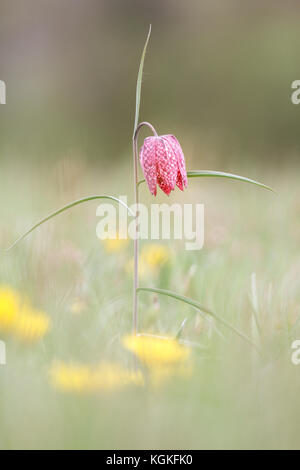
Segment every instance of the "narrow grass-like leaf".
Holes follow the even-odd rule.
[[[139,119],[139,115],[141,96],[141,90],[143,73],[144,61],[148,44],[150,38],[151,32],[151,26],[150,24],[149,30],[143,50],[140,62],[137,80],[136,93],[136,103],[135,114],[134,131],[133,136],[135,132],[138,125]]]
[[[154,288],[145,288],[141,287],[136,290],[139,291],[146,291],[155,293],[171,297],[175,299],[183,302],[209,315],[221,323],[243,339],[252,346],[259,352],[258,348],[247,336],[221,317],[209,309],[201,305],[201,304],[194,300],[166,290]]]
[[[198,171],[196,170],[191,170],[193,171],[188,171],[187,174],[188,178],[203,177],[218,177],[232,179],[256,185],[268,190],[275,192],[272,188],[264,184],[254,180],[242,176],[224,172],[207,170]]]
[[[182,322],[175,337],[177,338],[175,339],[179,339],[180,338],[185,325],[187,321],[187,318],[185,318]]]
[[[261,338],[262,334],[262,331],[259,319],[259,308],[257,290],[256,277],[256,273],[252,273],[251,278],[251,298],[250,296],[252,311],[257,330]]]
[[[99,199],[109,199],[114,201],[125,207],[132,216],[134,216],[134,214],[128,206],[121,200],[113,196],[105,195],[92,195],[72,202],[62,207],[41,220],[34,225],[18,238],[6,251],[8,251],[11,249],[33,231],[41,225],[46,222],[52,218],[69,209],[75,206],[88,201]]]
[[[187,177],[189,178],[204,177],[217,177],[231,179],[240,181],[256,185],[263,188],[273,192],[275,192],[272,188],[264,184],[248,178],[242,176],[224,172],[207,170],[202,170],[196,171],[198,170],[187,171]],[[139,185],[145,182],[145,179],[139,181]]]

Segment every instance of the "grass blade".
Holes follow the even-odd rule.
[[[242,176],[224,172],[207,170],[202,170],[196,171],[198,170],[187,171],[187,177],[189,178],[204,177],[215,177],[226,178],[240,181],[245,182],[256,185],[263,188],[273,192],[275,193],[275,191],[270,187],[264,184],[248,178]],[[144,179],[139,181],[139,185],[145,182],[145,180]]]
[[[187,321],[187,318],[185,318],[182,322],[175,337],[177,339],[179,339],[180,338],[183,331],[185,325]]]
[[[141,90],[143,73],[144,61],[148,44],[150,38],[151,32],[151,26],[150,24],[149,30],[143,50],[140,62],[137,80],[136,93],[136,103],[135,114],[134,131],[133,136],[135,132],[138,125],[139,119],[139,115],[141,96]]]
[[[167,296],[183,302],[209,315],[221,323],[247,342],[249,344],[255,348],[259,352],[258,348],[247,336],[221,317],[216,314],[209,309],[201,305],[201,304],[194,300],[166,290],[154,288],[145,288],[141,287],[136,290],[139,291],[144,291],[151,292]]]
[[[109,199],[114,201],[125,207],[132,216],[134,216],[134,214],[128,206],[121,200],[113,196],[103,195],[92,195],[72,202],[62,207],[41,220],[34,225],[23,234],[8,248],[5,250],[7,251],[11,250],[14,246],[22,240],[33,231],[41,225],[46,222],[52,218],[69,209],[75,206],[88,201],[99,199]]]

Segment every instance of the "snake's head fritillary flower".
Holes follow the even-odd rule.
[[[176,184],[182,192],[187,185],[187,178],[184,155],[180,145],[175,136],[171,135],[165,135],[161,136],[151,136],[146,138],[140,152],[140,160],[144,175],[150,191],[156,197],[157,189],[157,184],[168,196],[174,188]]]

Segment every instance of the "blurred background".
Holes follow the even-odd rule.
[[[10,158],[13,152],[15,158],[51,163],[72,152],[84,160],[119,163],[128,158],[134,115],[135,86],[138,63],[149,24],[153,26],[152,35],[145,68],[141,116],[152,122],[161,133],[174,132],[181,139],[188,161],[206,167],[214,167],[218,164],[228,168],[234,163],[250,160],[253,165],[272,164],[281,167],[299,159],[300,144],[298,137],[299,108],[291,104],[291,82],[299,78],[299,63],[298,56],[300,4],[296,1],[254,1],[178,0],[67,0],[39,1],[1,0],[0,34],[1,79],[7,82],[7,106],[1,109],[0,119],[1,133],[1,160]]]
[[[299,448],[300,424],[299,371],[290,361],[291,341],[300,338],[300,243],[299,130],[300,107],[291,103],[291,83],[299,78],[300,8],[299,1],[235,0],[0,0],[0,79],[7,83],[7,105],[0,105],[0,287],[7,284],[30,300],[33,306],[50,316],[52,328],[40,343],[25,345],[0,334],[7,344],[7,366],[0,368],[0,448]],[[161,264],[146,252],[149,241],[141,244],[149,262],[141,276],[141,284],[173,290],[198,300],[243,331],[263,348],[263,358],[253,358],[253,351],[223,327],[217,333],[210,322],[182,304],[144,294],[141,299],[141,331],[174,336],[185,318],[189,318],[182,337],[208,348],[204,355],[201,347],[194,355],[194,373],[189,382],[177,382],[160,391],[146,388],[86,397],[60,394],[49,385],[48,371],[54,359],[94,364],[102,360],[116,360],[130,368],[133,359],[122,347],[120,337],[131,330],[132,245],[108,247],[96,238],[96,202],[78,207],[44,226],[7,254],[3,250],[32,224],[61,205],[90,194],[128,195],[128,203],[132,203],[132,168],[131,137],[133,131],[137,69],[150,22],[153,28],[144,68],[140,119],[152,122],[159,134],[174,133],[182,144],[188,170],[211,169],[241,174],[273,186],[278,195],[242,183],[208,179],[192,179],[186,192],[174,191],[168,200],[160,191],[154,202],[196,202],[205,203],[205,246],[200,252],[185,252],[179,241],[162,244],[167,250]],[[253,296],[257,298],[260,333],[253,333]],[[145,186],[141,188],[141,201],[154,203]],[[253,272],[258,286],[253,288]]]

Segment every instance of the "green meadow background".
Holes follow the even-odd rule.
[[[300,337],[300,244],[299,131],[300,107],[291,103],[291,83],[300,78],[299,57],[299,3],[274,1],[120,0],[51,0],[2,0],[0,22],[0,78],[7,84],[7,104],[0,107],[0,284],[10,285],[51,317],[52,329],[40,343],[26,346],[6,337],[7,366],[0,366],[0,448],[120,449],[300,448],[300,368],[291,363],[291,343]],[[188,318],[181,337],[195,344],[192,352],[193,372],[189,378],[175,377],[160,387],[134,387],[84,396],[60,393],[49,384],[48,372],[53,360],[94,364],[107,359],[131,367],[133,356],[122,347],[122,336],[131,331],[132,295],[131,263],[133,247],[131,241],[120,251],[109,253],[96,235],[96,201],[78,207],[46,224],[9,252],[4,250],[32,224],[51,211],[75,199],[92,194],[128,195],[128,202],[133,202],[131,139],[134,119],[136,77],[140,56],[150,22],[153,28],[145,63],[140,118],[151,122],[160,134],[174,133],[181,142],[188,170],[206,169],[233,172],[261,181],[277,190],[275,194],[244,183],[218,179],[190,179],[185,194],[177,190],[167,199],[162,192],[154,201],[144,184],[140,192],[142,202],[196,202],[205,203],[205,245],[202,251],[188,252],[179,241],[161,242],[170,252],[169,262],[143,274],[140,285],[169,289],[197,300],[243,331],[261,348],[261,356],[232,332],[184,304],[147,293],[140,294],[140,331],[167,336],[175,336],[184,318]],[[142,241],[143,250],[152,241]]]

